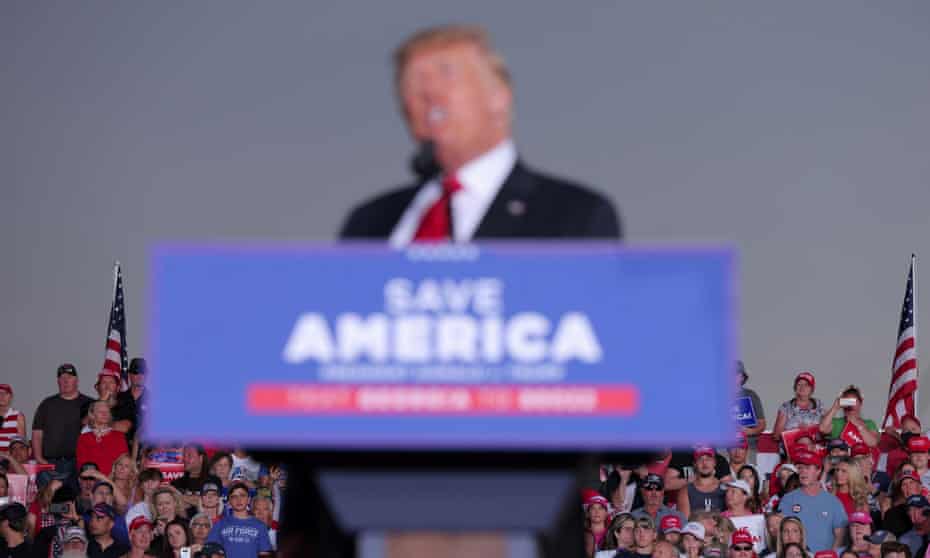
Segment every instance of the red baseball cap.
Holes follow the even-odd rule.
[[[731,536],[731,540],[730,545],[733,546],[739,544],[747,544],[752,545],[753,541],[752,536],[747,529],[743,528],[734,531]]]
[[[815,389],[816,384],[814,376],[811,371],[803,371],[798,373],[794,381],[795,388],[799,380],[804,380],[809,383],[812,389]]]
[[[131,532],[140,527],[146,525],[151,528],[153,527],[153,523],[149,519],[142,515],[141,515],[134,518],[131,522],[128,528],[128,531]]]
[[[898,481],[899,485],[905,480],[912,480],[920,484],[921,480],[917,474],[913,472],[909,472],[901,475],[898,477]]]
[[[102,378],[106,377],[110,377],[114,379],[117,383],[119,385],[121,378],[119,374],[109,370],[105,369],[98,373],[97,383],[99,383]]]
[[[849,513],[848,522],[853,523],[865,524],[872,525],[872,520],[870,513],[861,512],[854,512],[850,514]]]
[[[870,455],[871,451],[867,445],[863,444],[855,444],[851,449],[851,456]]]
[[[797,464],[822,466],[822,461],[818,454],[805,449],[799,449],[795,451],[793,462]]]
[[[674,532],[680,533],[682,528],[681,519],[676,514],[670,513],[662,517],[659,528],[661,533]]]
[[[837,552],[833,550],[822,550],[818,551],[814,554],[814,558],[838,558]]]
[[[584,509],[587,510],[591,506],[595,504],[603,506],[605,510],[609,508],[609,502],[604,496],[600,495],[596,495],[588,498],[584,501]]]
[[[3,383],[5,384],[0,384],[0,390],[5,391],[7,391],[11,396],[13,395],[13,391],[12,387],[8,384]]]
[[[913,453],[927,453],[930,449],[930,440],[925,436],[916,436],[909,439],[907,445],[908,452]]]
[[[714,448],[707,446],[697,446],[694,451],[693,457],[695,461],[703,456],[708,456],[715,457],[716,455]]]

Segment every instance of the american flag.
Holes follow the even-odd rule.
[[[103,369],[119,375],[121,379],[121,390],[128,389],[128,381],[127,370],[128,364],[125,321],[125,312],[123,286],[120,265],[117,260],[114,267],[114,296],[110,311],[107,335],[105,358]]]
[[[883,424],[884,428],[898,428],[902,417],[906,415],[916,416],[916,402],[918,390],[918,370],[916,344],[916,322],[914,314],[915,290],[915,269],[916,257],[912,255],[907,281],[905,295],[901,315],[888,400]]]

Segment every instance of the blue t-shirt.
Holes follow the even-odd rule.
[[[785,495],[779,503],[779,508],[786,517],[798,517],[801,521],[805,528],[808,547],[814,552],[831,549],[834,541],[834,529],[846,528],[848,524],[848,518],[845,510],[840,500],[828,492],[821,490],[814,496],[807,495],[800,488]]]
[[[207,542],[216,542],[222,544],[226,552],[228,558],[255,558],[259,552],[271,552],[272,549],[266,525],[254,517],[242,519],[229,515],[221,518],[211,529],[207,538]]]

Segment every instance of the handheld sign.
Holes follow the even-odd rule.
[[[736,422],[740,427],[755,427],[757,423],[756,413],[750,396],[744,396],[735,398],[733,411]]]
[[[422,245],[400,251],[377,244],[290,246],[161,246],[152,257],[150,412],[145,436],[157,440],[202,438],[221,444],[329,449],[389,449],[614,450],[687,444],[696,439],[724,445],[735,437],[731,413],[733,304],[732,257],[727,250],[629,250],[612,243]]]

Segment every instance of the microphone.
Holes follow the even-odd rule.
[[[440,173],[441,169],[435,157],[435,143],[429,139],[421,143],[417,151],[410,161],[410,167],[413,172],[421,182],[425,182],[429,180]]]

